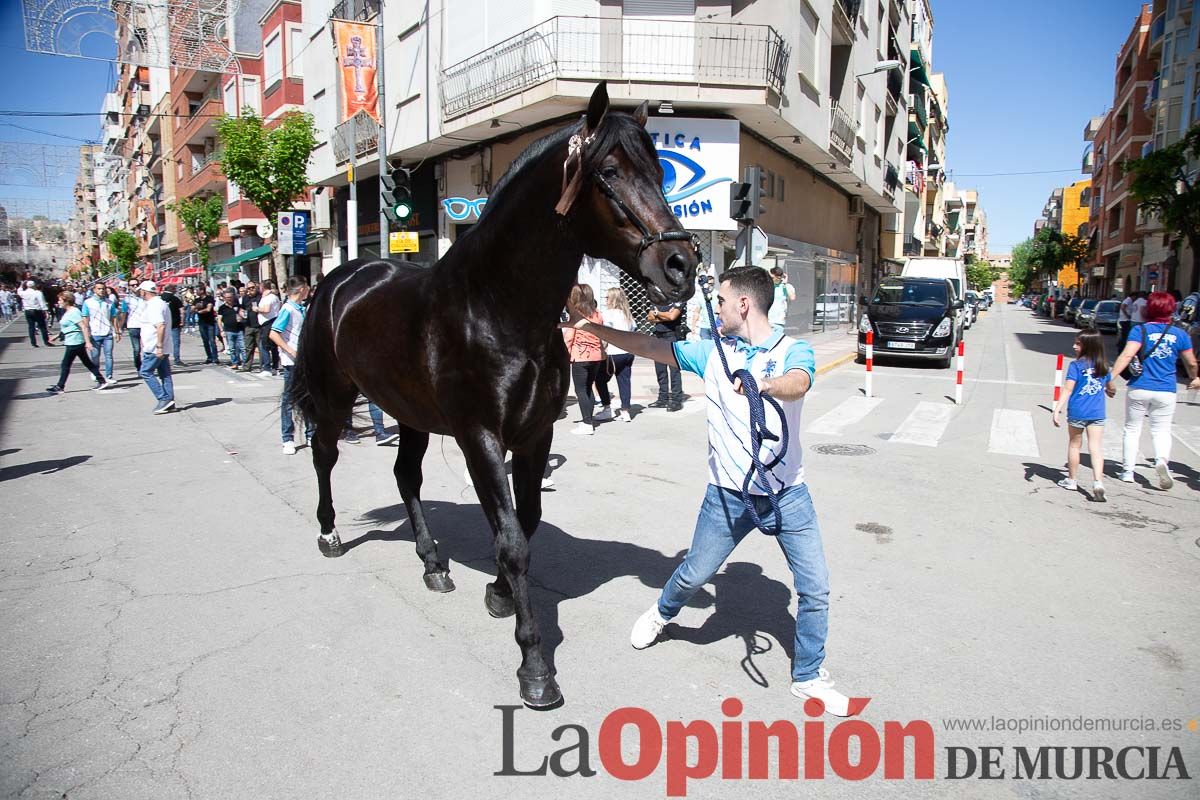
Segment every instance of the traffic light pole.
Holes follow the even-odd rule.
[[[376,49],[377,53],[377,89],[380,112],[378,150],[379,187],[382,191],[383,176],[388,173],[387,150],[387,107],[385,97],[385,53],[386,45],[384,33],[384,1],[380,0],[378,16]],[[379,213],[379,258],[386,258],[389,254],[389,230],[388,221],[380,192]]]

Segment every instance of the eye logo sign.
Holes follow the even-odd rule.
[[[659,150],[658,155],[663,171],[662,187],[667,203],[673,203],[692,196],[714,185],[724,182],[731,182],[732,178],[719,178],[704,180],[706,173],[705,169],[695,161],[679,153]],[[680,166],[690,172],[691,177],[680,184]]]

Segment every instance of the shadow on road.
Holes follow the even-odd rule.
[[[1047,330],[1035,333],[1025,332],[1014,332],[1013,334],[1017,339],[1023,349],[1037,353],[1056,356],[1062,354],[1068,358],[1072,357],[1072,344],[1079,332],[1073,328],[1065,326],[1059,330]]]
[[[644,606],[649,607],[682,559],[684,551],[672,556],[629,542],[580,539],[543,520],[531,542],[531,580],[535,610],[547,659],[553,669],[555,651],[564,639],[559,622],[559,604],[588,595],[613,580],[634,576],[645,586]],[[765,576],[758,564],[730,563],[712,580],[713,594],[701,589],[689,605],[699,608],[714,608],[714,612],[699,628],[689,629],[673,623],[665,629],[670,639],[700,645],[710,644],[734,635],[745,641],[747,652],[740,665],[752,682],[766,687],[766,678],[753,662],[753,657],[773,649],[769,637],[775,639],[791,657],[796,623],[789,610],[792,600],[791,587]],[[496,574],[491,531],[479,506],[429,500],[425,504],[426,519],[437,540],[440,557],[451,562],[451,574],[460,564],[493,578]],[[403,521],[396,530],[373,530],[344,544],[348,551],[370,542],[415,542],[402,505],[398,504],[369,511],[362,519],[381,522]],[[421,560],[411,551],[411,574],[414,587],[420,585]],[[486,614],[481,597],[476,599],[479,614]],[[634,616],[626,621],[632,627]]]
[[[92,455],[78,455],[62,459],[37,461],[0,468],[0,482],[18,479],[33,474],[38,473],[46,475],[55,473],[90,460]]]

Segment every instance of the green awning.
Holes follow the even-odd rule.
[[[240,272],[239,266],[248,261],[255,260],[271,254],[271,245],[263,245],[230,258],[211,266],[209,270],[211,274],[234,274]]]
[[[922,59],[919,47],[914,43],[911,49],[911,59],[910,74],[926,86],[931,86],[930,80],[926,66]]]

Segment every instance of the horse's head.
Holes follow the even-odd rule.
[[[662,169],[650,136],[646,133],[647,107],[645,101],[632,115],[610,111],[606,85],[602,81],[593,92],[582,128],[571,138],[564,170],[564,190],[558,207],[588,255],[609,260],[643,284],[651,301],[659,304],[688,299],[693,292],[699,257],[694,238],[683,228],[667,204],[662,189]]]

